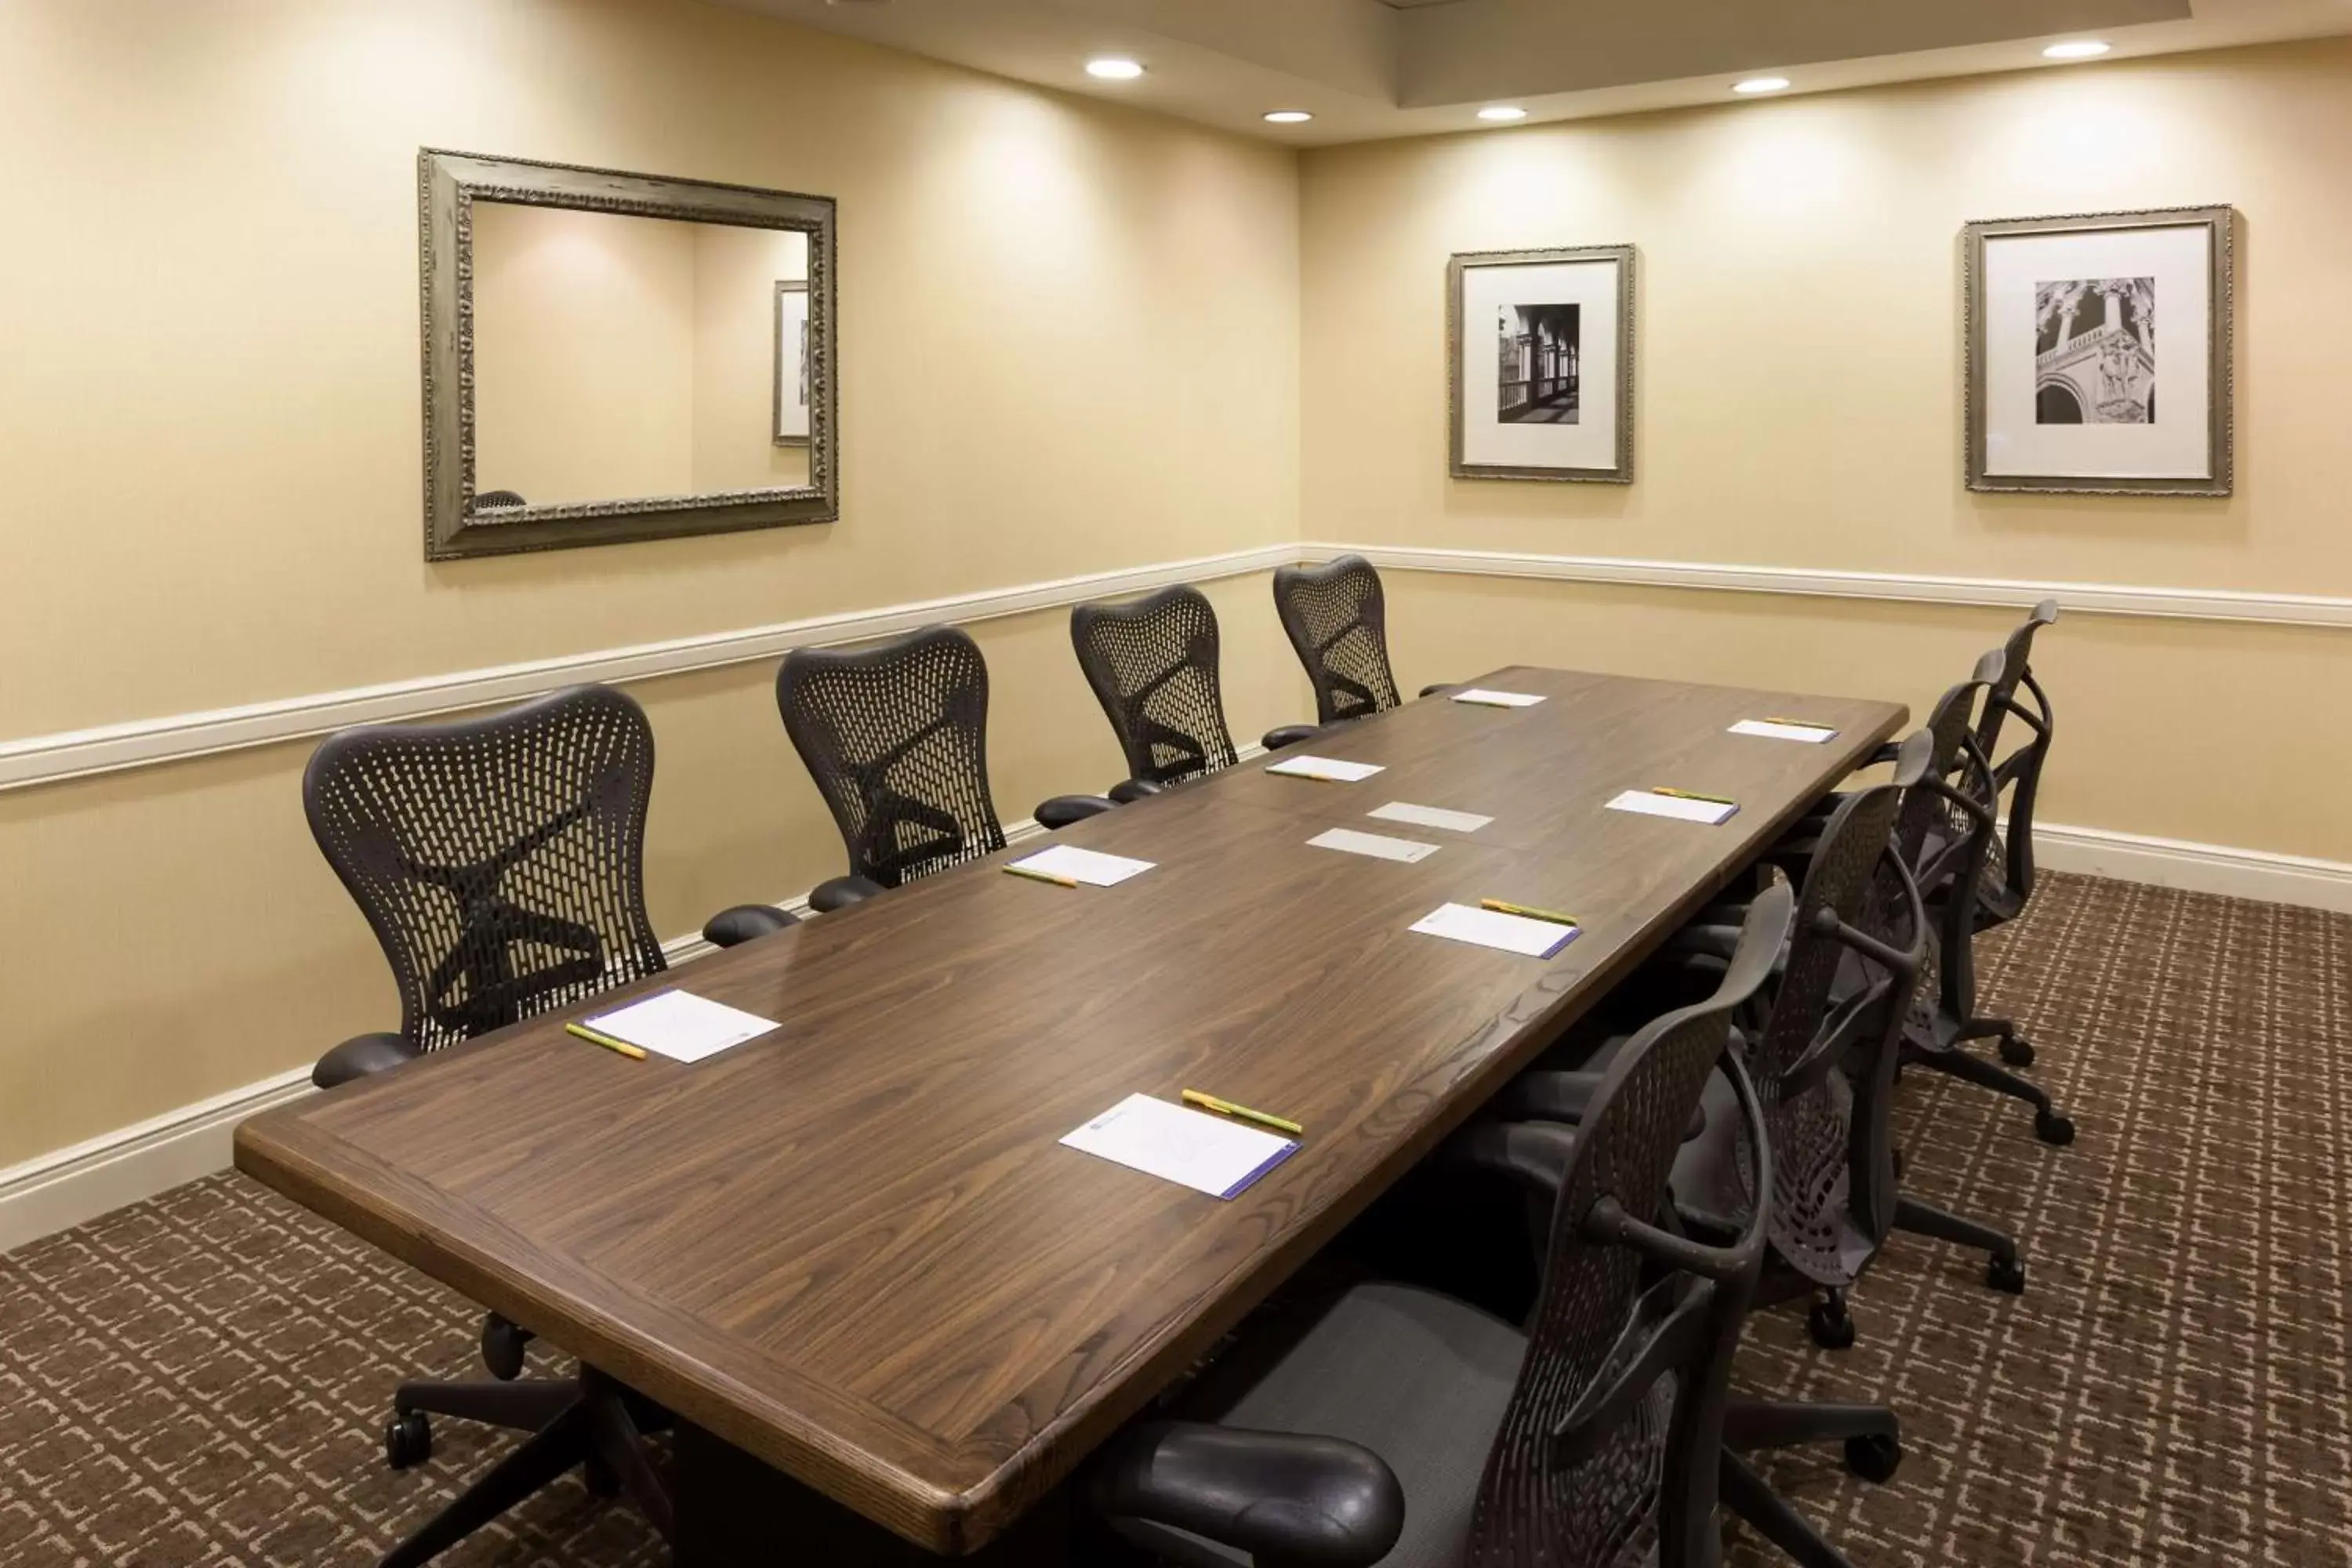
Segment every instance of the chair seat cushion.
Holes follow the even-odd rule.
[[[1518,1330],[1473,1306],[1438,1293],[1396,1283],[1371,1283],[1349,1289],[1254,1384],[1217,1417],[1234,1428],[1330,1436],[1359,1443],[1385,1459],[1402,1485],[1405,1501],[1404,1532],[1378,1568],[1440,1568],[1457,1560],[1487,1457],[1514,1387],[1526,1348]],[[1127,1532],[1163,1557],[1183,1564],[1247,1564],[1248,1555],[1167,1527],[1134,1524]]]

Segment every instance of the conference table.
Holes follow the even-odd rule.
[[[998,873],[1031,842],[642,983],[247,1121],[235,1138],[237,1167],[675,1412],[677,1562],[737,1563],[790,1544],[803,1561],[1051,1561],[1058,1549],[1041,1507],[1096,1446],[1165,1389],[1906,721],[1900,704],[1513,667],[1475,684],[1547,699],[1517,709],[1429,699],[1329,731],[1297,750],[1385,769],[1354,784],[1279,777],[1259,758],[1066,829],[1057,840],[1155,863],[1119,886],[1067,888]],[[1057,1140],[1137,1091],[1172,1100],[1192,1087],[1303,1122],[1299,1152],[1227,1202],[1061,1145]],[[669,984],[778,1021],[774,1031],[697,1064],[625,1058],[563,1033],[564,1021]],[[1581,935],[1547,961],[1409,931],[1438,905],[1488,898],[1576,913]],[[1620,791],[1664,785],[1737,800],[1738,813],[1717,826],[1603,809]],[[1441,845],[1412,864],[1307,846],[1335,826]],[[1488,815],[1492,825],[1463,834],[1366,818],[1388,801]],[[1834,727],[1822,744],[1732,734],[1729,724],[1775,715]],[[805,1555],[814,1521],[835,1532],[829,1557]]]

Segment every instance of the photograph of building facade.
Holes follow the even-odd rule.
[[[1580,399],[1580,304],[1510,305],[1498,313],[1498,347],[1500,358],[1497,416],[1502,423],[1578,424]]]
[[[2140,277],[2045,282],[2036,284],[2036,380],[2035,419],[2037,424],[2147,424],[2155,422],[2153,328],[2154,278]]]

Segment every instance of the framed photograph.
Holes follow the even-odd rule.
[[[1634,250],[1630,245],[1457,254],[1448,261],[1451,473],[1454,478],[1633,482]]]
[[[2232,491],[2231,360],[2233,208],[2210,206],[1969,223],[1963,231],[1965,483],[1976,491],[2226,496]]]
[[[810,327],[808,284],[801,280],[778,280],[775,285],[774,446],[807,446],[810,440]]]

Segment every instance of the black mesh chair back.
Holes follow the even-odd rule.
[[[1003,847],[1006,842],[989,790],[985,749],[989,685],[983,656],[970,636],[951,626],[933,626],[855,649],[802,648],[788,654],[779,671],[775,692],[785,729],[828,804],[848,851],[851,871],[888,889]]]
[[[1974,994],[1973,944],[1978,903],[1968,891],[1979,886],[1993,848],[1999,791],[1992,766],[1979,746],[1974,718],[1991,699],[2003,674],[2006,654],[1997,649],[1982,656],[1969,679],[1949,689],[1937,701],[1925,728],[1935,742],[1925,780],[1907,795],[1896,838],[1897,849],[1927,906],[1931,931],[1926,965],[1912,1002],[1913,1031],[1932,1041],[1938,1008],[1958,1018],[1972,1017]]]
[[[1730,1247],[1703,1247],[1648,1224],[1665,1209],[1668,1176],[1709,1076],[1720,1067],[1731,1079],[1753,1143],[1764,1150],[1760,1104],[1728,1045],[1733,1012],[1762,984],[1789,926],[1790,900],[1784,887],[1756,900],[1723,983],[1712,998],[1654,1020],[1619,1051],[1585,1113],[1554,1205],[1544,1275],[1519,1374],[1485,1468],[1463,1563],[1481,1568],[1557,1568],[1655,1563],[1665,1568],[1712,1563],[1717,1479],[1730,1361],[1762,1258],[1762,1210]]]
[[[1313,685],[1319,722],[1325,724],[1390,710],[1401,705],[1386,645],[1384,592],[1377,571],[1363,558],[1350,553],[1317,567],[1285,565],[1275,570],[1273,587],[1278,616]]]
[[[2038,604],[2003,644],[2004,667],[1987,700],[1974,733],[1978,748],[1992,765],[1997,791],[2007,797],[2007,834],[1997,830],[1980,878],[1979,929],[2014,919],[2031,896],[2035,877],[2032,831],[2040,779],[2054,733],[2054,713],[2047,695],[2030,667],[2035,632],[2058,619],[2059,605],[2053,598]],[[2013,717],[2031,732],[2004,754],[2000,749],[2007,721]]]
[[[1219,677],[1220,637],[1213,608],[1197,588],[1181,584],[1126,603],[1083,603],[1072,610],[1072,636],[1078,661],[1118,738],[1131,779],[1169,784],[1231,766],[1238,759],[1223,710]]]
[[[303,778],[305,811],[320,848],[367,917],[392,968],[402,997],[402,1035],[420,1049],[435,1049],[590,996],[666,967],[644,907],[643,844],[654,764],[653,735],[641,709],[619,690],[590,684],[563,690],[491,716],[441,724],[363,726],[333,735],[314,752]]]

